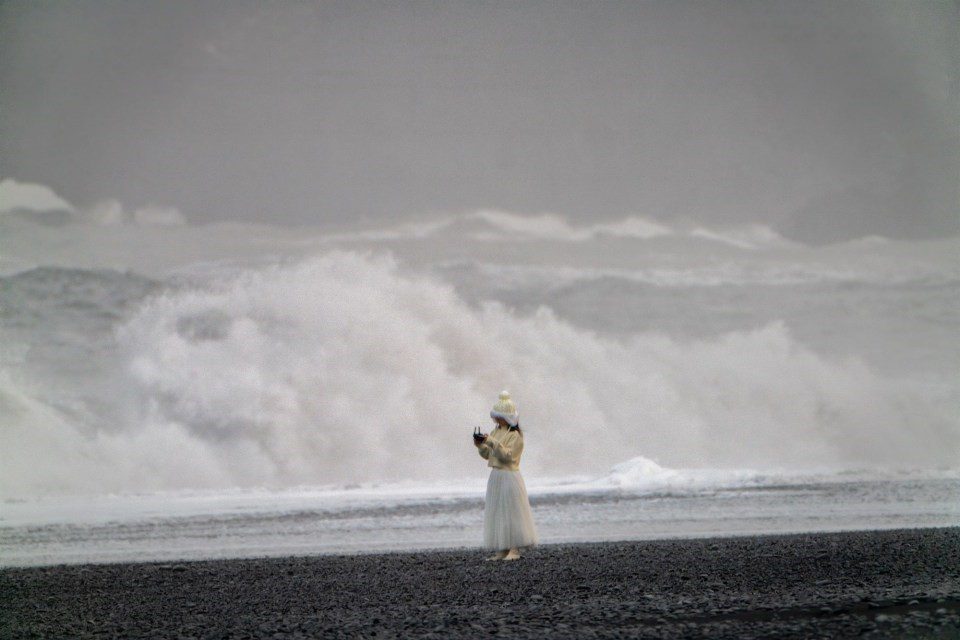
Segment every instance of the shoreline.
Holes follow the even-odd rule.
[[[480,548],[422,551],[132,563],[76,564],[0,569],[0,638],[62,636],[119,637],[163,636],[208,638],[349,636],[354,637],[474,637],[493,633],[513,637],[731,637],[960,637],[960,527],[633,541],[547,544],[529,550],[519,562],[484,562],[485,552]]]
[[[112,562],[175,561],[327,554],[343,554],[470,549],[482,543],[484,496],[437,493],[415,496],[403,492],[375,497],[296,490],[278,493],[126,496],[7,505],[0,519],[0,568]],[[755,486],[710,489],[691,487],[659,491],[618,490],[557,492],[529,496],[542,543],[612,542],[960,526],[960,477],[948,477],[855,479],[835,477],[789,483],[772,476]]]

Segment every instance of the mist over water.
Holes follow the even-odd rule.
[[[475,472],[479,461],[464,434],[482,423],[497,391],[507,386],[517,398],[528,439],[523,468],[530,477],[605,473],[619,463],[641,456],[668,468],[802,470],[955,468],[960,447],[956,335],[960,286],[954,240],[918,243],[871,239],[816,250],[785,241],[764,229],[677,227],[636,218],[602,228],[576,226],[561,218],[484,213],[456,215],[390,230],[337,232],[240,227],[46,226],[7,219],[2,253],[15,267],[0,279],[3,344],[0,374],[4,460],[0,484],[5,498],[51,494],[137,492],[187,488],[282,487],[379,481],[458,479]],[[50,251],[69,236],[73,253]],[[138,239],[139,256],[116,238]],[[37,255],[51,256],[49,266],[27,263]]]

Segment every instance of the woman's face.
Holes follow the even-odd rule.
[[[509,428],[509,424],[505,419],[498,417],[494,419],[498,426],[504,427],[505,428]]]

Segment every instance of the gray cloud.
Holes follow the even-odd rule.
[[[232,219],[292,224],[362,221],[375,224],[439,210],[491,207],[530,212],[555,211],[575,220],[612,219],[634,214],[717,223],[763,221],[805,241],[820,242],[873,233],[924,237],[957,232],[960,161],[958,102],[958,9],[952,2],[499,3],[481,2],[168,3],[83,1],[70,3],[6,2],[0,11],[0,174],[47,185],[82,206],[110,196],[136,207],[155,201],[175,206],[195,221]]]

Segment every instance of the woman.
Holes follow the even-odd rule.
[[[492,468],[487,485],[484,518],[484,546],[495,551],[487,560],[516,560],[520,558],[519,548],[537,545],[538,541],[524,481],[519,471],[519,462],[523,449],[523,435],[518,423],[518,412],[508,392],[503,390],[489,415],[498,425],[491,434],[475,434],[474,443],[481,457],[489,461],[488,466]]]

